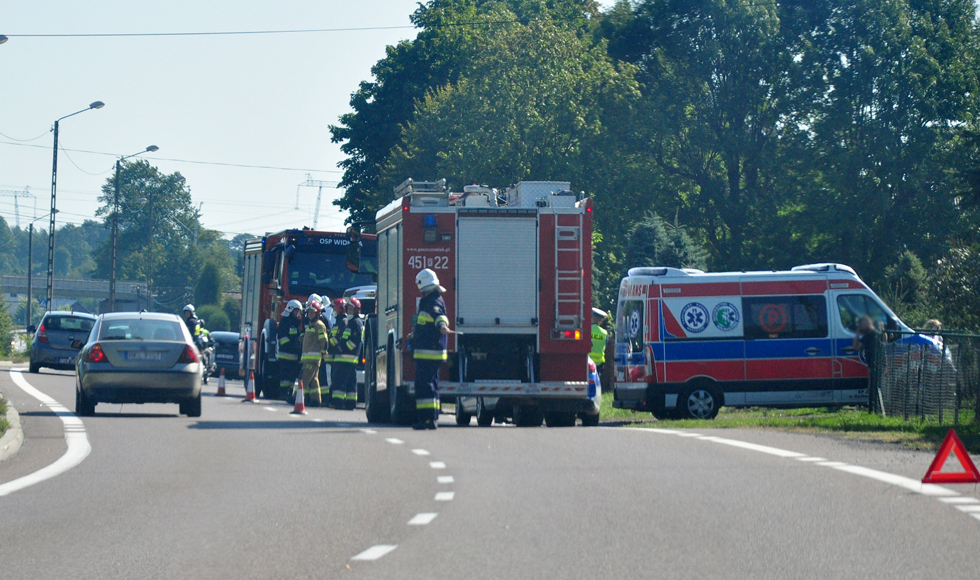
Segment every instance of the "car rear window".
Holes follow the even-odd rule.
[[[94,319],[69,316],[51,316],[44,321],[43,325],[46,331],[58,330],[69,331],[78,331],[89,332],[94,327]]]
[[[172,341],[183,341],[184,339],[179,322],[166,320],[128,319],[115,319],[113,320],[103,320],[100,333],[99,340],[149,340]]]

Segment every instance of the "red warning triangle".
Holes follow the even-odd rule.
[[[954,431],[950,429],[939,449],[937,454],[922,481],[924,483],[940,484],[945,483],[980,483],[980,472],[972,461],[963,444]],[[951,453],[955,456],[964,471],[942,471]]]

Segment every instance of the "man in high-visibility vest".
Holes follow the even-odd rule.
[[[608,337],[608,333],[601,325],[607,317],[607,313],[600,309],[596,308],[592,308],[592,324],[591,329],[592,349],[589,356],[595,364],[597,368],[599,376],[602,376],[604,367],[606,344]]]
[[[341,409],[346,398],[346,394],[342,387],[341,377],[343,370],[338,362],[338,358],[341,353],[341,336],[345,331],[348,323],[348,319],[345,312],[345,302],[341,297],[331,301],[335,320],[329,332],[329,338],[324,360],[328,360],[330,364],[330,406]]]
[[[310,393],[311,404],[318,406],[322,405],[318,375],[321,362],[322,352],[327,341],[327,334],[326,327],[319,317],[321,306],[319,302],[311,302],[306,310],[307,320],[306,328],[304,333],[301,360],[303,366],[302,371],[302,379],[304,388],[308,389]]]
[[[284,309],[277,332],[279,371],[279,397],[289,402],[289,397],[292,393],[292,388],[295,380],[299,378],[301,369],[300,358],[302,351],[302,304],[297,300],[290,300]]]
[[[340,334],[338,342],[339,352],[334,358],[333,365],[338,367],[337,377],[339,382],[333,389],[333,407],[350,410],[356,409],[357,395],[356,367],[361,355],[364,327],[364,322],[360,315],[361,302],[356,298],[351,296],[346,305],[346,326]]]
[[[430,269],[423,269],[416,277],[416,285],[423,295],[419,303],[411,341],[411,345],[415,367],[415,389],[417,420],[412,429],[436,429],[439,412],[438,374],[441,366],[448,359],[447,346],[447,336],[451,331],[444,301],[441,295],[446,290],[439,283],[436,273]]]

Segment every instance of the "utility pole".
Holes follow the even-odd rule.
[[[306,174],[306,181],[297,185],[297,196],[295,209],[299,210],[299,187],[318,187],[318,192],[313,221],[313,229],[316,230],[320,211],[322,195],[322,190],[324,187],[335,188],[340,184],[338,182],[330,181],[314,180],[310,174]]]
[[[114,202],[112,232],[111,267],[110,276],[110,291],[108,310],[110,312],[115,312],[115,307],[117,267],[118,225],[121,162],[127,159],[146,152],[153,152],[158,151],[158,147],[154,145],[150,145],[143,151],[117,159],[115,166],[114,191]]]

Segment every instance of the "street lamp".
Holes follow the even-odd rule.
[[[114,205],[112,229],[112,242],[109,303],[108,312],[115,312],[116,284],[117,258],[118,223],[119,201],[119,196],[120,186],[119,181],[121,162],[127,159],[141,154],[147,152],[156,152],[159,148],[154,145],[150,145],[145,150],[126,156],[122,157],[116,161],[115,168],[114,191]]]
[[[0,44],[7,42],[8,38],[8,37],[4,35],[0,35]]]
[[[52,178],[51,183],[51,204],[49,228],[48,249],[47,294],[47,310],[51,311],[53,302],[53,283],[54,263],[55,237],[56,194],[58,149],[59,125],[60,121],[73,116],[92,109],[101,109],[105,104],[101,101],[95,101],[87,108],[57,119],[54,123],[53,131],[54,136]]]
[[[31,325],[30,324],[32,313],[32,273],[33,251],[33,223],[34,223],[49,216],[47,214],[31,221],[29,225],[29,240],[28,257],[27,280],[27,310],[25,328]],[[61,210],[54,210],[57,212]]]

